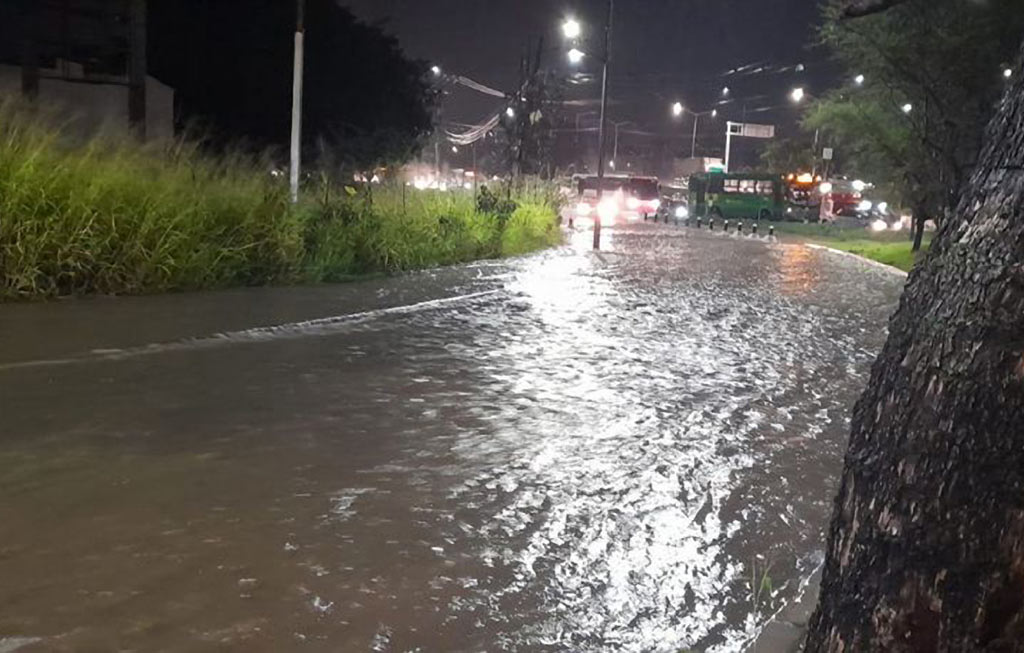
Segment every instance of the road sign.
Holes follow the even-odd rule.
[[[824,148],[822,156],[823,160],[832,160],[834,152],[832,148]]]
[[[774,125],[768,125],[749,123],[744,123],[728,122],[728,132],[730,135],[765,139],[774,137]]]
[[[727,122],[726,141],[725,170],[729,170],[729,163],[731,148],[731,140],[733,136],[738,136],[754,138],[769,139],[774,137],[775,125],[767,125],[748,123],[740,123],[729,121]]]

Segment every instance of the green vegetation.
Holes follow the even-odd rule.
[[[891,231],[873,232],[859,227],[845,228],[832,225],[789,223],[775,223],[776,233],[794,235],[807,242],[812,242],[855,254],[909,272],[916,262],[925,253],[931,237],[926,235],[922,250],[916,253],[912,249],[913,244],[907,232],[895,232]]]
[[[75,143],[13,106],[0,106],[0,299],[47,297],[93,293],[145,293],[261,284],[328,281],[528,252],[558,243],[557,208],[544,189],[525,189],[492,211],[478,211],[471,193],[435,193],[389,184],[361,190],[335,188],[326,183],[309,190],[298,207],[291,206],[283,179],[271,176],[271,163],[240,155],[206,156],[188,142],[143,146],[127,139],[101,138]]]

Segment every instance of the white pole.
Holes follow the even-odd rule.
[[[724,166],[724,171],[729,173],[729,169],[731,146],[731,135],[732,137],[731,128],[732,122],[727,122],[726,144]]]
[[[298,199],[301,156],[301,123],[304,49],[304,0],[298,0],[298,16],[294,42],[293,83],[291,126],[290,177],[290,193],[292,203],[297,203]]]

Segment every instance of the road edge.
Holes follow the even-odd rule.
[[[850,252],[811,242],[805,242],[804,244],[813,249],[824,250],[836,254],[856,259],[889,272],[906,278],[909,274],[908,272],[896,267]]]

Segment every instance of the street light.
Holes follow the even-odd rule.
[[[433,65],[431,68],[431,72],[436,76],[440,76],[441,72],[441,68],[437,65]]]
[[[510,119],[515,117],[515,112],[513,108],[511,107],[507,107],[505,111],[505,115]]]
[[[859,86],[863,84],[865,80],[865,76],[862,74],[858,74],[854,79],[855,84]]]
[[[675,118],[681,116],[684,112],[684,108],[681,102],[675,102],[672,106],[672,114]]]
[[[599,55],[595,55],[592,48],[590,55],[602,62],[602,78],[597,172],[599,207],[604,193],[603,183],[605,162],[604,156],[607,137],[606,131],[609,78],[609,64],[611,57],[610,45],[612,29],[612,21],[614,13],[614,0],[607,0],[607,14],[604,26],[603,41],[603,47]],[[582,27],[577,20],[570,18],[563,22],[562,27],[563,35],[570,40],[574,40],[582,36]],[[594,221],[593,249],[600,249],[601,219]],[[568,53],[570,63],[580,63],[586,54],[574,46]]]
[[[563,35],[568,39],[575,39],[579,37],[581,33],[581,26],[579,22],[573,18],[569,18],[563,23],[562,27]]]
[[[1011,68],[1007,67],[1008,68],[1004,68],[1003,73],[1002,72],[1004,78],[1009,80],[1012,76],[1013,72]]]
[[[723,88],[721,93],[723,97],[727,97],[728,96],[730,92],[730,88],[727,86],[723,87]]]
[[[713,109],[711,112],[711,116],[712,118],[716,118],[718,114],[717,109]]]
[[[459,150],[458,151],[458,147],[453,145],[451,149],[452,153],[456,153],[457,154]]]
[[[902,105],[901,109],[904,114],[910,114],[913,108],[912,104],[908,102],[903,105]]]
[[[790,97],[793,102],[798,103],[802,101],[805,95],[805,91],[802,87],[794,88],[790,94]]]

